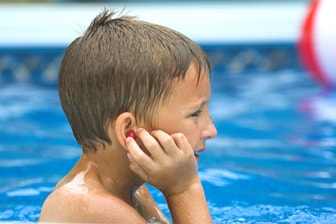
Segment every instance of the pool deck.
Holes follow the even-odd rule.
[[[140,4],[133,3],[123,4],[36,4],[0,4],[0,47],[18,46],[66,46],[77,37],[82,34],[94,16],[98,14],[105,7],[111,9],[124,10],[124,14],[134,15],[141,19],[170,27],[183,33],[199,43],[265,43],[269,42],[276,43],[288,42],[293,43],[298,39],[302,23],[306,13],[308,5],[303,2],[286,2],[272,3],[263,2],[251,3],[192,3]]]

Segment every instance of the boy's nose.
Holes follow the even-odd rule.
[[[217,136],[217,130],[213,122],[212,121],[211,119],[210,132],[210,136],[209,137],[213,138]]]
[[[216,137],[217,133],[217,130],[210,116],[209,115],[209,119],[208,121],[205,129],[204,136],[205,138],[210,139]]]

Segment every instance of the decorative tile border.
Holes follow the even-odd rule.
[[[253,72],[266,72],[268,73],[283,70],[302,70],[296,52],[295,45],[291,43],[241,44],[218,44],[211,43],[207,44],[201,44],[202,48],[206,51],[210,58],[213,68],[214,75],[236,75]],[[0,47],[0,84],[19,82],[23,83],[27,82],[31,83],[35,83],[39,85],[48,85],[57,86],[57,76],[60,63],[65,47],[13,47]]]
[[[256,44],[214,44],[202,45],[203,49],[207,52],[212,64],[214,74],[238,75],[239,74],[254,72],[267,72],[267,73],[290,69],[293,70],[302,70],[299,59],[298,60],[295,44],[291,43],[268,43],[264,44],[258,43]]]
[[[0,84],[6,83],[17,82],[25,83],[26,82],[39,84],[46,85],[57,85],[57,76],[60,62],[64,51],[64,47],[2,47],[0,50]]]

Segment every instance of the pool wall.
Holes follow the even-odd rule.
[[[234,75],[245,74],[253,72],[261,72],[270,73],[285,70],[301,70],[300,62],[297,56],[295,43],[274,43],[262,44],[258,43],[220,44],[201,44],[201,46],[207,53],[210,58],[213,68],[213,74],[218,75]],[[37,85],[53,86],[57,86],[57,76],[60,62],[66,46],[34,46],[8,47],[0,46],[0,84],[6,84],[16,82],[27,83],[33,83]]]
[[[65,48],[86,29],[92,18],[104,8],[116,9],[118,11],[124,10],[124,14],[136,15],[141,19],[167,26],[182,32],[201,45],[210,57],[214,71],[217,75],[226,74],[233,75],[250,72],[272,72],[287,69],[301,70],[296,50],[296,43],[300,33],[301,25],[307,9],[307,3],[299,1],[287,2],[226,3],[191,3],[138,4],[134,3],[100,4],[2,4],[0,8],[0,57],[0,85],[12,82],[32,82],[40,85],[56,85],[58,68]]]

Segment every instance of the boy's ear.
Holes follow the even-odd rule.
[[[114,124],[114,128],[115,134],[121,146],[122,145],[125,149],[126,147],[126,143],[125,145],[126,137],[126,132],[130,130],[134,130],[134,132],[137,128],[136,121],[134,114],[129,112],[123,112],[125,113],[121,113],[115,120]]]

